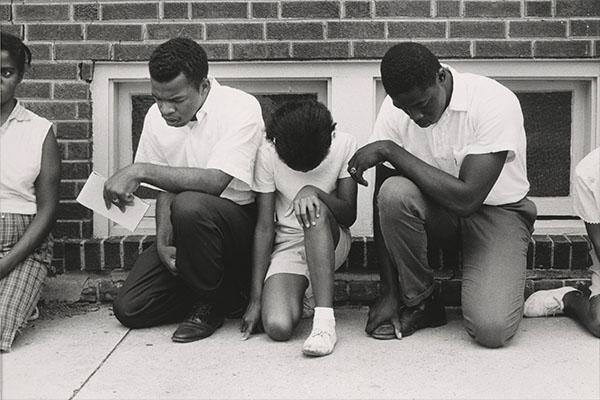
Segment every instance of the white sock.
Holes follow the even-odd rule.
[[[304,343],[303,352],[308,355],[317,356],[322,356],[330,354],[333,350],[337,340],[335,329],[335,320],[333,310],[333,308],[327,307],[315,307],[315,313],[313,321],[313,328],[309,336]]]

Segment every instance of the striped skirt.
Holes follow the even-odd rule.
[[[32,313],[39,299],[46,274],[52,260],[52,237],[50,234],[38,248],[8,274],[0,280],[0,351],[10,351],[13,341],[18,330],[25,326],[28,318]],[[34,216],[28,215],[2,213],[0,217],[0,259],[7,255],[24,234]]]

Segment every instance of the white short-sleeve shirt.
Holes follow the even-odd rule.
[[[393,106],[390,96],[386,96],[376,121],[370,142],[389,139],[397,143],[411,153],[429,164],[457,177],[464,159],[468,154],[482,154],[508,151],[507,160],[496,182],[483,203],[489,205],[500,205],[516,202],[525,197],[529,190],[526,166],[526,136],[524,128],[522,111],[517,97],[508,89],[492,79],[469,73],[459,73],[452,68],[445,66],[450,69],[453,79],[453,90],[450,102],[437,123],[425,128],[418,127],[405,112]]]
[[[356,141],[354,137],[348,134],[336,131],[333,137],[329,153],[323,161],[313,170],[306,172],[296,171],[287,166],[278,156],[273,144],[265,139],[259,149],[255,171],[253,188],[256,192],[267,193],[276,192],[275,206],[277,222],[277,235],[303,235],[303,230],[293,213],[289,217],[284,216],[292,201],[300,189],[307,185],[312,185],[330,194],[335,192],[338,179],[346,178],[350,176],[347,171],[347,164],[356,150]]]
[[[28,110],[18,102],[6,121],[0,128],[0,212],[9,213],[32,215],[37,213],[37,201],[35,191],[35,182],[40,173],[43,147],[44,142],[52,125],[50,121]]]
[[[588,223],[595,224],[600,224],[600,147],[592,151],[577,164],[575,171],[575,177],[573,187],[574,200],[573,202],[575,211],[582,220]]]
[[[242,205],[250,203],[255,199],[251,187],[257,150],[264,132],[264,125],[260,106],[256,98],[240,90],[220,85],[214,78],[210,78],[211,89],[203,105],[196,115],[198,121],[191,121],[184,127],[171,127],[164,121],[156,104],[150,108],[145,118],[143,130],[134,162],[144,162],[167,166],[218,169],[232,176],[232,180],[220,196]]]

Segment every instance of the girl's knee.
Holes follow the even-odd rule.
[[[265,331],[270,338],[276,341],[288,341],[292,337],[293,329],[293,324],[291,320],[287,318],[275,317],[263,317],[263,324]]]

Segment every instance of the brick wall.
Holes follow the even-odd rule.
[[[64,261],[72,244],[91,251],[83,253],[79,260],[92,259],[99,254],[92,236],[92,213],[74,201],[92,167],[92,107],[89,88],[94,76],[94,61],[146,61],[154,47],[168,38],[181,35],[200,40],[211,60],[256,60],[379,59],[390,45],[399,41],[412,40],[424,43],[438,55],[445,59],[502,58],[536,59],[543,58],[600,58],[600,0],[540,0],[492,1],[488,0],[300,1],[176,1],[170,0],[122,1],[0,0],[0,29],[21,36],[32,49],[34,62],[17,94],[32,111],[53,120],[63,159],[63,178],[60,191],[61,201],[57,226],[54,232],[57,242],[57,269],[76,267]],[[101,242],[103,247],[120,245],[121,251],[128,242],[113,243],[117,238]],[[559,250],[564,242],[551,242]],[[564,257],[559,251],[553,257]]]

